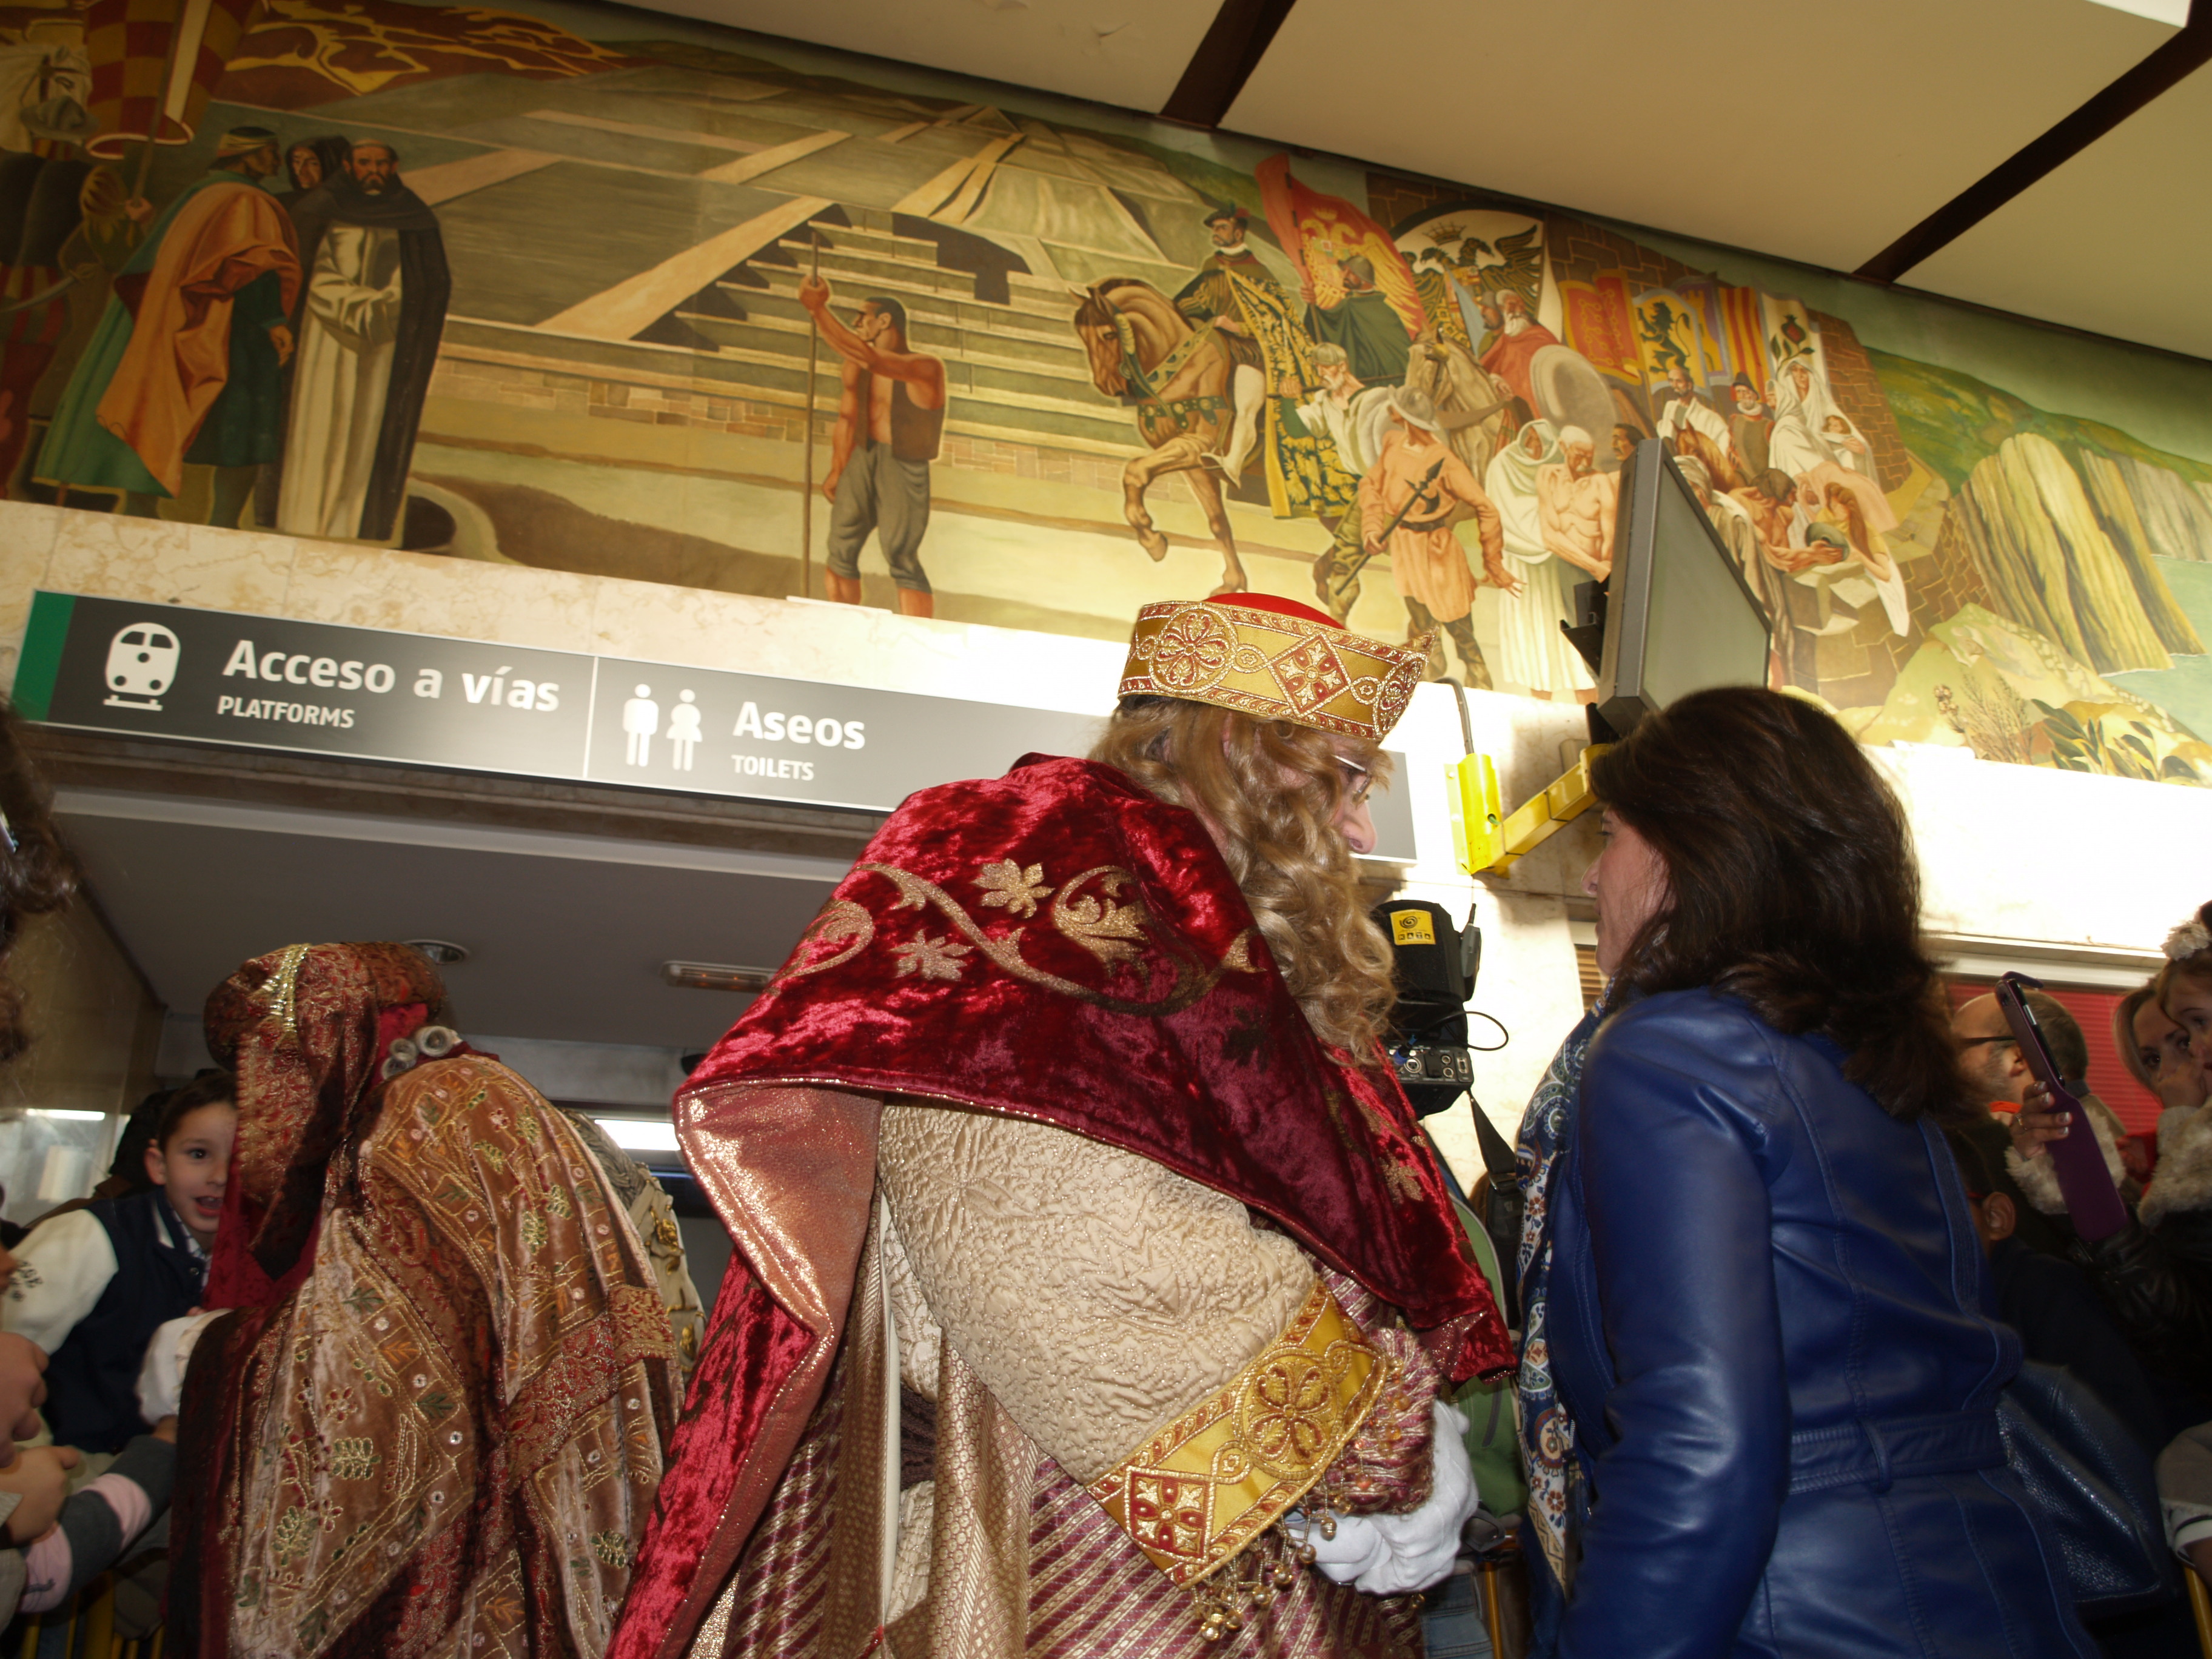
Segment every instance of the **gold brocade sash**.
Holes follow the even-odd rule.
[[[1394,1365],[1369,1344],[1320,1281],[1277,1340],[1218,1391],[1158,1431],[1086,1490],[1177,1587],[1195,1583],[1225,1564],[1282,1516],[1319,1480],[1370,1413]]]

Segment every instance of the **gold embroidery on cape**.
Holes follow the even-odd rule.
[[[1318,1279],[1304,1304],[1277,1340],[1219,1390],[1158,1431],[1086,1490],[1176,1587],[1195,1583],[1221,1568],[1291,1508],[1321,1478],[1371,1411],[1395,1368],[1368,1342]]]
[[[1133,904],[1116,905],[1112,902],[1129,878],[1125,872],[1111,866],[1097,866],[1068,881],[1053,897],[1052,921],[1059,931],[1108,964],[1135,957],[1145,937],[1140,908]],[[1097,877],[1106,900],[1088,895],[1071,902],[1071,896],[1082,884]]]
[[[969,955],[972,948],[924,932],[911,942],[894,947],[893,954],[900,959],[896,975],[902,977],[918,973],[924,978],[957,981],[965,963],[961,959]]]
[[[874,921],[866,908],[849,899],[832,898],[807,927],[787,963],[765,988],[770,991],[786,982],[831,969],[857,956],[874,940]],[[818,943],[835,945],[848,941],[846,947],[811,963],[801,960],[809,947]]]
[[[1036,967],[1023,957],[1019,946],[1026,928],[1016,928],[999,938],[986,934],[966,908],[935,883],[894,866],[865,861],[855,865],[854,872],[882,875],[899,889],[901,897],[892,909],[933,907],[982,955],[1012,976],[1112,1012],[1152,1018],[1175,1013],[1200,1000],[1228,971],[1252,971],[1245,930],[1217,963],[1203,963],[1171,937],[1163,943],[1176,978],[1167,994],[1153,1000],[1117,997]],[[1108,964],[1135,957],[1147,936],[1142,906],[1111,902],[1133,878],[1116,866],[1097,866],[1061,884],[1050,901],[1054,928]],[[836,957],[799,969],[787,969],[776,983],[833,965],[864,948],[874,928],[871,921],[867,936]],[[920,937],[928,952],[966,954],[968,948]],[[1095,878],[1107,898],[1076,895],[1078,888]],[[961,963],[951,973],[922,972],[928,977],[954,978]],[[915,946],[900,946],[902,956]]]
[[[295,945],[285,949],[268,987],[272,1011],[276,1014],[286,1038],[296,1046],[298,1038],[296,994],[298,973],[312,947],[306,945]]]
[[[1035,915],[1038,901],[1050,893],[1050,886],[1042,880],[1042,866],[1035,863],[1024,869],[1011,859],[984,865],[977,873],[975,884],[985,890],[984,903],[988,907],[1004,907],[1014,919],[1025,919]]]

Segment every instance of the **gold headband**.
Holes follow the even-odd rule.
[[[1210,703],[1259,719],[1280,720],[1328,732],[1381,740],[1396,725],[1425,669],[1429,639],[1402,647],[1385,643],[1328,623],[1302,605],[1296,615],[1232,599],[1168,601],[1146,605],[1139,613],[1118,694],[1121,696],[1156,696]]]

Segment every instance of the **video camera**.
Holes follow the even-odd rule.
[[[1370,915],[1393,945],[1400,994],[1392,1012],[1387,1048],[1398,1079],[1419,1115],[1425,1116],[1443,1111],[1473,1087],[1473,1070],[1466,1006],[1480,970],[1483,937],[1472,919],[1462,928],[1441,903],[1402,898],[1377,906]]]

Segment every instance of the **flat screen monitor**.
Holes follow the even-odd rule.
[[[1605,722],[1623,737],[1643,718],[1690,692],[1722,685],[1767,684],[1770,657],[1771,619],[1720,539],[1663,442],[1651,439],[1638,445],[1625,480],[1608,589],[1597,708]]]

